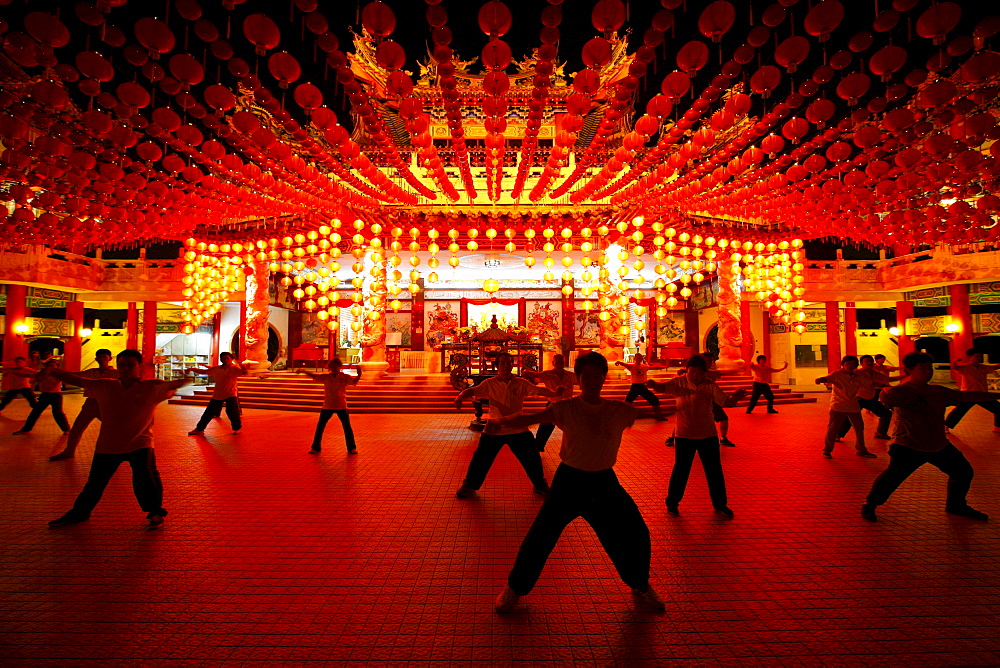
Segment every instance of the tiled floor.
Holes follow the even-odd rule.
[[[466,429],[470,415],[354,416],[360,455],[347,457],[334,419],[321,457],[306,454],[316,415],[247,410],[245,433],[235,436],[218,420],[203,438],[187,437],[199,409],[161,405],[155,432],[169,516],[163,530],[149,532],[131,494],[127,469],[122,468],[89,522],[50,531],[45,523],[66,511],[85,480],[96,424],[87,435],[77,460],[49,463],[62,438],[48,415],[29,436],[0,436],[0,659],[5,665],[74,664],[106,660],[133,665],[182,661],[386,663],[392,662],[614,664],[1000,664],[1000,441],[982,409],[974,409],[953,437],[977,469],[969,502],[996,517],[986,524],[943,514],[945,477],[930,466],[918,471],[881,510],[877,525],[859,518],[859,505],[876,474],[886,465],[885,443],[874,441],[878,459],[855,458],[850,442],[838,446],[832,462],[819,455],[826,408],[821,404],[784,406],[780,415],[732,413],[732,437],[739,447],[722,452],[735,520],[713,515],[698,464],[678,518],[666,515],[663,502],[673,454],[662,445],[673,424],[642,421],[626,435],[617,470],[651,526],[654,582],[668,602],[665,613],[643,609],[621,584],[588,527],[579,520],[566,531],[535,590],[511,615],[495,615],[491,606],[540,503],[509,451],[502,453],[479,496],[464,501],[454,498],[477,438]],[[6,435],[18,428],[27,408],[20,399],[0,415],[0,428]],[[544,458],[548,475],[557,463],[558,430]],[[80,398],[70,397],[67,412],[75,416]]]

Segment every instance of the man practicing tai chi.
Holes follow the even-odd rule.
[[[524,376],[530,380],[541,381],[546,388],[553,392],[559,392],[563,388],[560,400],[572,399],[575,379],[575,373],[566,371],[564,357],[561,353],[553,356],[553,368],[541,373],[531,370],[524,370]],[[555,427],[552,423],[543,423],[538,426],[535,436],[537,447],[540,452],[544,451],[549,438],[553,432]]]
[[[788,367],[787,361],[782,367],[776,368],[767,365],[767,357],[763,355],[758,355],[755,363],[746,365],[751,371],[753,378],[752,391],[746,413],[751,415],[758,402],[759,398],[763,395],[767,402],[767,413],[778,413],[774,408],[774,395],[770,386],[772,374],[782,371]]]
[[[215,385],[212,396],[195,428],[188,435],[198,435],[203,434],[211,419],[220,413],[224,403],[227,416],[231,423],[233,434],[239,433],[242,428],[242,422],[238,397],[237,381],[239,377],[248,373],[240,364],[236,362],[233,353],[223,351],[220,355],[220,365],[208,368],[191,367],[189,371],[207,374],[214,381]]]
[[[564,528],[577,517],[583,517],[592,527],[623,581],[649,606],[662,610],[666,606],[649,583],[651,544],[649,530],[636,504],[619,482],[613,469],[624,430],[633,424],[637,410],[625,402],[602,399],[601,392],[609,370],[606,359],[598,353],[591,352],[578,357],[574,369],[581,392],[581,396],[554,403],[540,413],[492,419],[487,423],[485,434],[528,428],[532,424],[552,422],[564,432],[559,456],[562,461],[554,475],[551,491],[523,541],[505,588],[496,601],[495,610],[500,613],[508,612],[533,589]]]
[[[841,369],[823,377],[817,378],[815,382],[832,386],[829,417],[823,453],[826,458],[831,458],[838,432],[844,420],[849,420],[854,429],[856,440],[856,453],[858,457],[874,458],[878,456],[868,451],[865,444],[864,425],[858,398],[863,386],[872,384],[871,378],[858,372],[859,359],[853,355],[848,355],[842,358]]]
[[[958,375],[958,383],[961,391],[983,393],[988,391],[988,376],[1000,369],[1000,365],[989,365],[983,364],[983,355],[974,349],[968,349],[965,360],[958,359],[953,362],[951,367]],[[978,405],[993,414],[994,422],[993,432],[1000,432],[1000,403],[995,400],[989,401],[967,401],[960,402],[946,417],[946,426],[950,429],[954,429],[972,407]]]
[[[889,447],[890,464],[874,482],[861,511],[862,518],[876,522],[876,508],[887,502],[892,493],[914,472],[926,463],[932,464],[948,475],[945,512],[982,521],[988,520],[988,515],[969,506],[966,499],[974,473],[971,464],[946,436],[944,413],[946,406],[970,402],[992,401],[1000,399],[1000,393],[955,390],[930,383],[934,373],[932,356],[923,353],[910,353],[903,358],[903,367],[909,376],[897,386],[886,388],[881,395],[882,402],[893,409],[892,428],[892,442]]]
[[[892,415],[892,411],[878,400],[879,392],[893,381],[904,377],[903,375],[895,376],[890,376],[876,367],[874,359],[871,355],[864,355],[860,357],[861,368],[856,372],[870,381],[862,384],[858,391],[857,398],[860,409],[867,410],[879,418],[875,435],[876,439],[886,440],[890,438],[888,432]],[[850,420],[844,420],[838,432],[838,440],[844,437],[850,429]]]
[[[661,384],[652,380],[647,382],[650,388],[676,396],[677,409],[676,414],[677,424],[674,441],[675,451],[675,462],[670,478],[666,500],[667,511],[673,515],[679,515],[679,504],[684,495],[695,455],[699,455],[706,478],[712,503],[716,511],[728,517],[733,517],[734,513],[728,506],[728,500],[721,462],[720,445],[713,415],[715,405],[730,407],[736,405],[746,392],[745,388],[741,388],[728,397],[714,381],[708,378],[708,364],[704,356],[696,355],[687,360],[686,373]]]
[[[535,492],[543,495],[549,493],[549,487],[545,479],[540,456],[533,434],[525,428],[504,427],[492,434],[482,433],[471,461],[463,483],[456,493],[457,498],[466,498],[472,495],[480,488],[502,447],[506,444],[517,458],[533,485]],[[512,375],[513,358],[508,352],[502,352],[496,357],[497,375],[461,392],[455,400],[455,407],[460,409],[465,398],[473,397],[489,399],[489,417],[494,420],[520,415],[525,397],[536,395],[557,399],[560,395],[543,387],[539,387],[522,378]]]
[[[296,368],[296,373],[303,373],[322,384],[324,388],[324,400],[309,454],[317,454],[321,453],[323,435],[326,425],[333,415],[337,415],[342,425],[348,454],[352,455],[357,454],[355,439],[348,412],[346,391],[348,386],[358,384],[362,376],[362,368],[358,366],[356,375],[352,376],[342,372],[343,362],[337,358],[329,360],[328,367],[330,373],[318,374],[306,371],[301,368]]]
[[[84,388],[85,395],[97,402],[101,417],[101,425],[88,479],[70,511],[63,516],[48,523],[53,527],[73,524],[87,520],[119,466],[127,461],[132,469],[132,487],[141,509],[146,512],[150,530],[161,527],[168,512],[162,507],[163,487],[156,465],[151,429],[156,405],[172,396],[176,389],[188,383],[188,378],[171,381],[153,380],[142,380],[142,355],[138,350],[126,349],[117,355],[118,378],[90,379],[58,370],[52,374],[67,382]]]
[[[66,446],[61,452],[49,457],[49,461],[59,461],[75,457],[75,452],[84,432],[94,419],[100,420],[100,411],[96,400],[89,396],[84,402],[79,413],[75,419],[71,428]],[[98,366],[75,374],[80,377],[93,379],[104,378],[117,378],[117,370],[109,365],[113,355],[109,349],[99,349],[94,356]]]
[[[630,373],[631,383],[625,399],[626,403],[632,403],[637,396],[642,396],[653,408],[655,419],[662,421],[668,420],[661,412],[659,399],[647,388],[648,371],[652,368],[664,368],[663,365],[651,365],[645,364],[645,357],[640,353],[635,353],[633,363],[615,362],[615,366],[622,366]]]
[[[26,358],[18,355],[15,359],[15,366],[3,370],[3,380],[8,389],[0,402],[0,411],[7,407],[18,395],[23,396],[28,402],[30,407],[34,408],[37,402],[32,388],[33,380],[36,370],[27,366]]]

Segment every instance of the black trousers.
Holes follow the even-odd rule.
[[[535,438],[537,447],[540,452],[544,450],[548,440],[556,427],[553,423],[540,423],[535,434]],[[548,402],[546,408],[550,407],[553,402]]]
[[[641,396],[646,399],[649,404],[654,407],[659,407],[660,403],[659,399],[655,395],[647,386],[641,383],[632,383],[625,399],[626,402],[631,403],[635,400],[637,396]]]
[[[479,490],[500,451],[506,444],[518,460],[536,489],[547,489],[548,485],[545,479],[541,460],[534,435],[529,431],[506,435],[495,435],[481,434],[477,447],[470,462],[464,483],[465,486]]]
[[[32,408],[34,408],[37,402],[33,391],[29,388],[21,388],[7,391],[0,402],[0,411],[7,406],[19,395],[24,396]]]
[[[966,496],[970,488],[974,473],[972,466],[961,452],[951,442],[942,450],[935,452],[923,452],[893,442],[889,448],[890,463],[886,470],[877,477],[867,497],[867,502],[877,506],[885,503],[896,489],[914,472],[926,463],[932,464],[948,475],[946,507],[960,507],[966,505]]]
[[[577,517],[582,517],[590,524],[623,581],[637,591],[646,591],[649,585],[651,546],[649,530],[635,502],[619,483],[613,469],[591,472],[582,471],[561,463],[554,476],[550,495],[543,505],[522,543],[514,565],[508,577],[508,586],[520,596],[530,592],[536,583],[551,552],[565,527]]]
[[[347,450],[351,451],[356,449],[355,436],[350,421],[349,413],[347,409],[333,410],[335,409],[321,409],[319,420],[316,427],[312,449],[317,451],[321,450],[323,435],[327,424],[334,414],[337,414],[343,428]]]
[[[721,461],[719,440],[717,436],[701,439],[675,438],[675,462],[669,482],[666,505],[675,506],[679,504],[684,495],[695,455],[699,456],[704,470],[713,507],[725,507],[728,501]]]
[[[100,500],[106,487],[122,462],[128,462],[132,471],[132,484],[134,493],[141,509],[149,515],[166,515],[167,511],[162,507],[163,493],[162,484],[155,460],[155,452],[153,448],[141,448],[125,454],[109,454],[95,453],[87,482],[75,501],[72,512],[88,516]]]
[[[242,428],[242,424],[238,397],[235,396],[222,400],[211,399],[208,404],[196,427],[196,431],[203,431],[208,425],[212,418],[220,414],[223,405],[225,405],[226,414],[231,423],[233,430],[237,431]]]
[[[768,383],[757,382],[753,382],[751,395],[747,411],[749,413],[753,411],[757,404],[760,397],[763,395],[767,401],[768,410],[773,410],[774,396],[772,389]]]
[[[55,392],[41,392],[38,397],[22,428],[23,431],[30,431],[36,423],[38,419],[47,407],[51,406],[54,419],[63,432],[68,432],[70,429],[69,421],[63,409],[63,397],[61,393]]]
[[[994,419],[994,427],[1000,427],[1000,401],[993,400],[984,402],[961,402],[946,416],[946,426],[951,429],[957,426],[971,408],[977,405],[993,413]]]
[[[891,423],[892,411],[886,406],[876,399],[863,399],[859,398],[858,402],[861,409],[867,410],[879,418],[876,433],[880,435],[887,435]],[[850,431],[851,427],[850,421],[845,419],[839,429],[838,437],[842,438]]]

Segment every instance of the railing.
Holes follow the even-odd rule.
[[[153,260],[144,258],[125,260],[95,258],[38,246],[30,246],[22,248],[6,248],[0,251],[0,280],[17,283],[38,283],[60,286],[69,289],[96,291],[149,291],[181,290],[180,280],[183,274],[183,262],[179,260]]]

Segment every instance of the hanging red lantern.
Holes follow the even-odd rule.
[[[273,77],[278,80],[280,88],[285,89],[289,84],[298,80],[301,75],[301,67],[296,59],[292,55],[287,52],[278,52],[270,56],[268,60],[268,68]]]
[[[984,50],[972,57],[961,67],[961,75],[964,80],[969,83],[979,83],[987,80],[997,75],[1000,71],[1000,54],[994,51]]]
[[[799,65],[808,57],[810,49],[809,41],[805,37],[799,36],[792,36],[782,41],[776,49],[774,57],[776,62],[783,67],[790,73],[794,73]]]
[[[191,86],[196,85],[202,81],[204,77],[204,71],[199,61],[189,54],[176,54],[170,58],[168,67],[172,75],[183,85],[185,90]]]
[[[595,69],[602,67],[610,62],[612,55],[612,47],[609,41],[601,37],[597,37],[587,41],[582,50],[582,58],[585,65],[590,68]]]
[[[25,16],[24,25],[26,32],[40,43],[52,47],[62,47],[69,43],[70,34],[68,29],[59,18],[47,12],[35,11]]]
[[[804,27],[809,34],[818,37],[821,42],[827,41],[832,31],[838,27],[843,20],[845,11],[843,5],[837,0],[824,0],[812,6],[804,21]]]
[[[490,70],[503,70],[510,64],[512,57],[511,49],[507,43],[499,39],[492,39],[483,48],[481,55],[482,63]]]
[[[43,80],[31,86],[31,94],[33,98],[43,105],[53,110],[59,110],[64,108],[69,102],[69,96],[65,89],[61,86],[51,81]]]
[[[364,29],[375,38],[384,38],[389,36],[395,30],[396,24],[396,17],[390,7],[380,0],[376,0],[363,7],[361,18]]]
[[[818,99],[811,103],[806,111],[806,117],[810,122],[822,127],[833,115],[835,111],[835,106],[831,101],[824,99]]]
[[[578,72],[574,75],[573,86],[577,92],[588,96],[594,95],[600,89],[601,83],[600,76],[593,69],[586,69]],[[587,103],[589,106],[589,99]]]
[[[942,44],[946,38],[947,34],[957,26],[962,14],[960,6],[954,2],[939,2],[928,8],[919,18],[916,24],[917,34],[924,38],[931,39],[935,45]]]
[[[881,77],[882,81],[888,81],[892,75],[905,65],[907,54],[906,50],[901,47],[889,45],[876,52],[869,61],[869,68],[874,75]]]
[[[390,96],[398,98],[409,96],[413,92],[414,85],[410,77],[404,72],[400,71],[390,72],[386,82],[386,89]]]
[[[699,31],[706,37],[717,43],[732,26],[735,19],[735,10],[730,2],[726,0],[715,0],[702,11],[698,23]]]
[[[676,58],[677,65],[679,69],[690,74],[696,72],[702,68],[707,64],[709,56],[709,50],[707,45],[700,41],[696,40],[691,40],[682,47],[678,52]]]
[[[280,31],[274,21],[263,13],[257,13],[247,16],[244,20],[242,26],[243,32],[248,41],[255,45],[257,55],[264,56],[267,51],[276,47],[280,41]]]
[[[510,29],[512,24],[512,16],[508,7],[502,2],[498,0],[490,0],[481,7],[478,13],[478,22],[479,26],[484,33],[492,37],[500,37],[507,33]]]
[[[806,119],[796,117],[789,120],[782,126],[782,135],[796,145],[809,131],[810,125]]]
[[[857,104],[859,98],[863,97],[868,92],[870,85],[870,80],[868,76],[862,73],[855,73],[847,76],[837,85],[837,95],[848,102],[849,106]]]
[[[145,108],[150,102],[150,96],[147,90],[138,84],[131,82],[125,82],[118,85],[116,89],[116,97],[124,104],[135,109]]]
[[[668,96],[659,94],[649,100],[646,107],[646,113],[658,119],[661,119],[669,115],[672,109],[673,105]]]
[[[404,49],[397,42],[388,39],[379,43],[375,50],[375,54],[376,62],[383,68],[391,71],[402,69],[405,64],[406,56]]]
[[[661,90],[664,95],[669,98],[675,103],[689,91],[691,83],[690,76],[683,72],[673,72],[664,77],[661,83]]]
[[[229,89],[220,84],[213,84],[205,89],[203,96],[206,103],[211,107],[219,112],[228,111],[236,107],[236,98]]]
[[[110,62],[95,52],[91,51],[85,51],[77,54],[75,61],[77,69],[85,76],[100,82],[110,81],[114,75],[114,69]]]
[[[750,79],[750,83],[751,89],[767,98],[781,82],[781,72],[777,67],[770,65],[766,65],[758,69]]]
[[[957,94],[957,88],[954,83],[948,80],[941,80],[926,86],[917,96],[917,104],[923,108],[933,108],[942,106],[954,99]]]
[[[160,55],[169,52],[174,48],[176,41],[172,32],[166,23],[150,17],[143,17],[136,22],[134,30],[137,40],[149,50],[150,59],[158,59]]]
[[[483,78],[483,88],[489,95],[496,96],[501,96],[506,94],[510,87],[510,81],[508,75],[501,71],[491,71]]]

